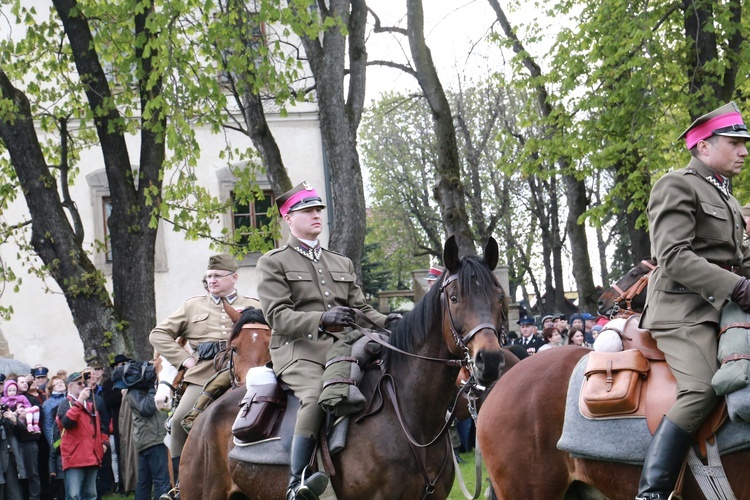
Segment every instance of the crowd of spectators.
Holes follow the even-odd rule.
[[[520,335],[512,331],[508,336],[508,344],[524,346],[529,355],[546,350],[550,348],[565,345],[574,345],[592,348],[597,335],[601,330],[603,324],[607,322],[608,318],[597,316],[587,313],[577,313],[570,316],[569,321],[564,314],[557,313],[544,315],[539,321],[539,325],[543,328],[541,334],[537,325],[537,321],[532,315],[522,314],[518,321]]]
[[[163,413],[156,410],[153,399],[156,384],[155,375],[150,379],[131,384],[116,381],[116,376],[104,379],[104,366],[102,361],[91,359],[85,368],[71,373],[61,370],[53,374],[47,367],[38,364],[27,373],[0,374],[0,500],[61,500],[66,499],[99,500],[105,495],[135,493],[136,500],[158,498],[170,488],[167,449],[163,443],[166,432]],[[110,365],[113,374],[120,373],[132,361],[119,354]],[[122,413],[127,413],[128,441],[120,443],[120,417]]]

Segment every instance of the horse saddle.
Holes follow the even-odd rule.
[[[606,325],[604,330],[614,330],[621,338],[623,345],[623,352],[590,352],[578,406],[583,416],[590,419],[605,418],[646,418],[649,431],[653,434],[664,416],[676,401],[677,391],[676,381],[665,359],[664,353],[659,349],[649,330],[639,328],[640,314],[634,314],[625,319],[621,329],[616,325]],[[721,425],[726,417],[726,404],[721,404],[698,432],[697,439],[705,452],[705,442]]]
[[[250,463],[276,465],[289,465],[290,454],[292,438],[300,404],[299,400],[285,384],[279,384],[286,396],[286,406],[269,435],[263,439],[252,441],[243,441],[234,436],[234,448],[230,450],[229,457],[236,460]],[[349,421],[349,417],[344,417],[336,420],[330,427],[329,431],[325,434],[324,447],[328,449],[328,453],[332,455],[344,448]]]

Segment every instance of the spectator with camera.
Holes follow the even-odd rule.
[[[87,385],[91,377],[85,377],[79,372],[73,372],[66,378],[68,393],[65,400],[58,406],[57,421],[61,436],[60,449],[64,474],[66,497],[72,499],[93,500],[97,498],[96,479],[103,457],[109,446],[108,428],[109,422],[103,400],[92,393],[92,388]]]
[[[157,410],[154,398],[156,392],[157,378],[153,365],[147,361],[130,361],[121,368],[117,368],[112,376],[115,389],[128,389],[122,401],[132,409],[133,427],[131,434],[138,456],[138,478],[135,494],[135,500],[147,500],[167,494],[171,486],[168,465],[168,450],[164,442],[166,435],[165,421],[167,417],[165,413]]]

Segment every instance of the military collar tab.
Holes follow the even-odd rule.
[[[322,254],[322,248],[319,243],[315,248],[311,248],[301,242],[297,245],[292,246],[298,253],[312,261],[318,263]]]
[[[236,290],[234,290],[234,291],[225,297],[228,303],[231,304],[238,298],[238,294]],[[211,295],[211,297],[215,304],[220,304],[222,300],[222,297],[218,297]]]

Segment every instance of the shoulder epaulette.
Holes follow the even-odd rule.
[[[288,245],[287,245],[282,246],[282,247],[268,251],[265,255],[273,255],[282,251],[286,250],[288,247]]]
[[[339,256],[347,258],[345,255],[332,250],[326,248],[322,248],[323,251],[326,252]]]
[[[190,297],[186,299],[185,298],[185,302],[190,301],[195,299],[199,299],[206,298],[207,294],[202,294],[204,295],[198,295]]]

